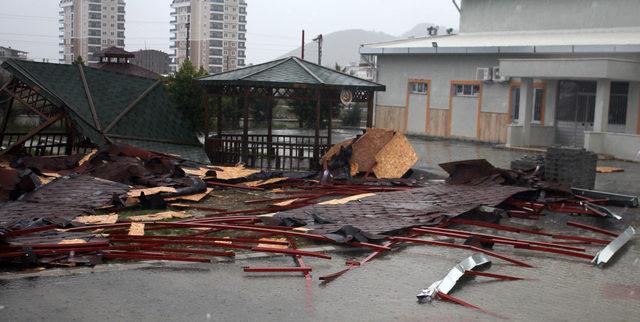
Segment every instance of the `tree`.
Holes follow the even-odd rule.
[[[316,116],[315,112],[316,102],[311,100],[307,101],[297,100],[292,103],[291,112],[297,116],[300,127],[315,129]],[[320,122],[321,128],[326,128],[327,123],[329,108],[331,108],[333,118],[339,117],[340,108],[338,104],[330,104],[324,100],[321,104],[320,113]]]
[[[75,65],[83,65],[84,67],[85,63],[82,57],[82,56],[77,56],[75,60],[74,60],[72,64]]]
[[[336,62],[335,65],[334,69],[339,72],[344,73],[346,73],[347,69],[347,67],[343,67],[339,65],[340,64]]]
[[[211,119],[205,121],[205,112],[202,104],[205,97],[204,91],[194,80],[198,77],[204,76],[207,74],[204,69],[196,70],[191,61],[187,60],[181,65],[179,71],[165,79],[165,83],[170,96],[171,102],[180,109],[192,124],[195,130],[202,132],[209,127]]]

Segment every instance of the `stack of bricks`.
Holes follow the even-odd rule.
[[[549,147],[545,157],[545,180],[567,184],[574,188],[593,189],[595,184],[597,161],[597,155],[582,148],[564,147]]]

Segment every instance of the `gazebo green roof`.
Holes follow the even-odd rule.
[[[385,91],[385,86],[380,84],[359,78],[294,57],[289,57],[243,68],[202,77],[197,80],[203,85],[226,85],[249,86],[262,86],[290,88],[326,88],[373,91]]]
[[[162,152],[184,155],[202,153],[201,145],[192,126],[185,118],[182,112],[170,102],[168,95],[163,85],[152,79],[124,74],[88,67],[82,68],[95,108],[95,119],[93,115],[91,104],[85,91],[79,66],[15,60],[8,60],[1,65],[18,79],[32,87],[37,88],[39,93],[67,113],[80,134],[90,139],[96,146],[106,143],[105,137],[109,137],[112,141],[125,143]]]

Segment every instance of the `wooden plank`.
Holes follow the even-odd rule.
[[[16,147],[21,145],[38,134],[42,131],[58,121],[65,117],[66,114],[64,112],[60,112],[55,115],[47,120],[31,131],[22,138],[17,141],[17,142],[10,146],[6,149],[0,152],[0,157]]]
[[[93,99],[86,78],[82,64],[77,64],[80,76],[83,83],[84,90],[91,110],[93,120],[98,131],[101,132],[101,125],[98,119],[97,113]]]
[[[392,129],[396,131],[401,131],[404,120],[404,115],[405,107],[385,106],[378,105],[376,107],[375,120],[375,124],[377,128],[381,128]]]
[[[402,133],[396,133],[391,141],[381,149],[375,157],[376,165],[373,170],[377,178],[399,178],[407,172],[417,161],[418,157],[410,142],[408,140]]]
[[[480,115],[480,134],[479,138],[481,141],[494,142],[498,142],[502,143],[506,142],[507,128],[508,128],[510,115],[506,113],[482,112]]]

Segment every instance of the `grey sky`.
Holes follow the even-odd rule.
[[[305,29],[308,36],[307,41],[317,34],[347,29],[361,29],[385,32],[394,35],[399,35],[421,22],[428,22],[458,28],[458,14],[450,0],[246,0],[248,4],[247,62],[256,63],[275,58],[299,46],[301,29]],[[48,58],[52,62],[56,62],[59,57],[58,0],[21,0],[17,1],[3,1],[0,17],[0,45],[28,51],[32,59],[37,60]],[[146,47],[169,52],[169,26],[170,0],[126,0],[126,45],[128,50],[135,50]]]

